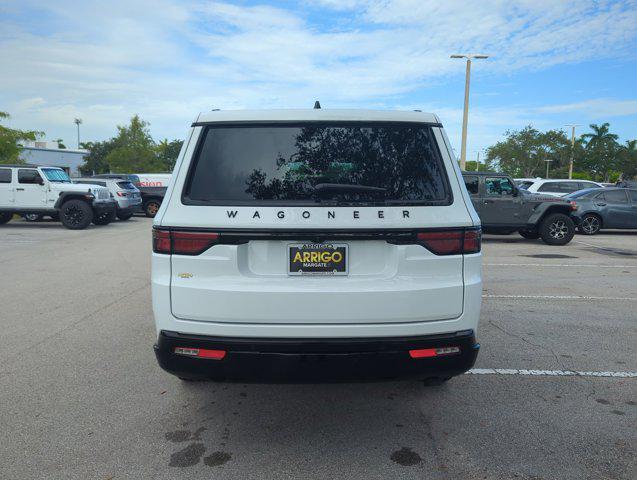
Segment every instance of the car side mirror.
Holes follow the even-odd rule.
[[[44,181],[43,178],[39,177],[37,180],[37,183],[40,185],[44,185]]]
[[[519,196],[520,194],[519,190],[516,188],[515,187],[512,191],[512,196],[515,197]]]

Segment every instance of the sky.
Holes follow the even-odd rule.
[[[467,156],[470,160],[503,137],[504,132],[532,125],[539,129],[567,129],[566,124],[579,123],[578,134],[588,130],[588,124],[609,122],[622,141],[637,138],[637,0],[612,1],[528,0],[435,1],[423,0],[179,1],[163,0],[59,1],[0,1],[0,110],[10,113],[9,127],[45,131],[47,140],[62,138],[69,147],[77,147],[75,117],[82,118],[81,141],[106,139],[116,135],[116,125],[124,124],[136,113],[149,122],[154,139],[184,138],[198,112],[214,109],[311,108],[317,98],[324,108],[418,109],[438,113],[455,149],[459,153],[465,76],[465,61],[448,58],[453,53],[483,53],[491,57],[473,62]]]

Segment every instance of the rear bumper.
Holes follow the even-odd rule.
[[[116,210],[117,204],[114,200],[109,201],[100,201],[98,202],[94,201],[92,206],[93,210],[96,215],[101,215],[101,214]]]
[[[166,371],[179,377],[262,383],[299,383],[384,380],[402,378],[450,377],[464,373],[474,365],[479,349],[473,330],[465,330],[460,332],[412,337],[357,338],[240,338],[203,336],[161,331],[157,343],[154,347],[159,365]],[[227,351],[225,357],[221,360],[188,357],[174,353],[175,347],[195,348]],[[460,353],[451,355],[413,359],[408,350],[447,347],[460,347]]]

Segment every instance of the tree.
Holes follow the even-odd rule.
[[[25,163],[19,158],[20,150],[21,150],[20,143],[26,141],[30,140],[32,141],[43,136],[43,132],[33,131],[26,131],[13,129],[0,125],[0,163],[6,164],[17,163]],[[11,118],[8,113],[0,111],[0,120],[5,120]]]
[[[169,142],[168,139],[164,139],[157,144],[157,152],[158,158],[163,164],[162,171],[172,171],[174,167],[176,160],[183,145],[183,140],[173,140]]]
[[[118,135],[112,139],[115,147],[106,157],[105,161],[109,166],[111,171],[117,173],[145,172],[158,171],[162,171],[162,163],[158,158],[155,150],[156,146],[148,130],[149,123],[140,119],[138,115],[131,118],[129,126],[118,126]]]
[[[551,160],[551,170],[555,171],[565,168],[569,163],[571,146],[569,139],[562,130],[550,130],[542,133],[530,125],[519,131],[507,131],[505,140],[497,143],[486,150],[486,169],[500,170],[515,177],[533,177],[542,175],[546,167],[546,160]],[[577,147],[574,153],[578,153]]]
[[[612,174],[617,171],[620,167],[618,159],[620,148],[617,135],[610,133],[610,126],[608,122],[601,125],[591,124],[590,126],[592,133],[582,134],[581,139],[585,141],[585,147],[586,155],[584,161],[585,168],[591,172],[595,179],[602,180],[608,182]]]
[[[63,139],[58,139],[54,141],[57,142],[59,150],[60,149],[65,149],[67,148],[63,142]]]
[[[84,158],[84,164],[78,168],[83,175],[91,175],[95,174],[108,173],[111,171],[110,166],[106,158],[114,150],[115,146],[113,139],[100,142],[85,142],[80,144],[80,147],[89,151],[89,152]]]
[[[637,177],[637,140],[628,140],[624,145],[619,148],[619,168],[623,179],[632,179]]]

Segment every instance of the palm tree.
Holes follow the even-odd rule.
[[[588,133],[581,136],[583,139],[587,139],[586,146],[589,149],[593,149],[599,146],[603,147],[607,144],[613,144],[619,139],[618,135],[610,133],[610,125],[607,121],[600,126],[596,124],[590,124],[589,126],[593,133]]]
[[[615,134],[610,133],[610,126],[607,122],[600,125],[594,124],[590,124],[591,133],[582,134],[581,138],[586,141],[586,156],[588,157],[586,162],[589,168],[595,177],[601,177],[604,181],[608,181],[612,171],[618,167],[617,162],[617,155],[619,147],[617,141],[619,137]]]

